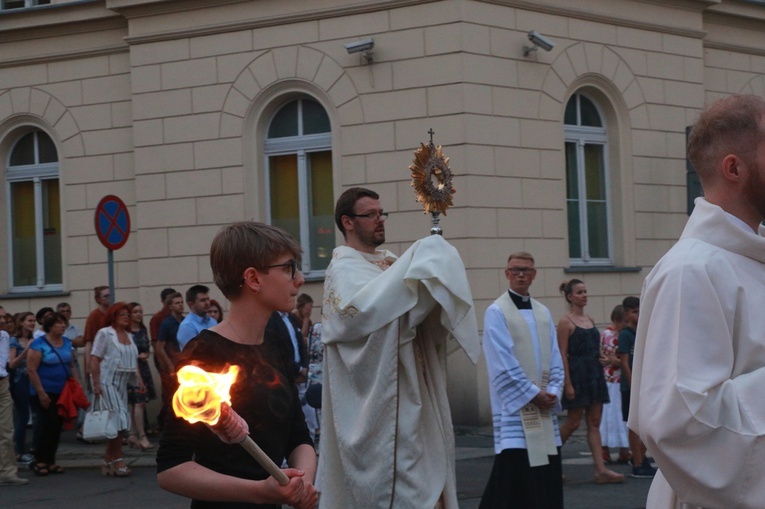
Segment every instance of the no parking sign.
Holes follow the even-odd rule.
[[[108,273],[109,285],[112,301],[116,301],[114,285],[114,266],[113,251],[121,248],[128,240],[130,228],[130,217],[125,203],[119,198],[113,195],[108,195],[101,199],[96,209],[95,216],[95,227],[97,235],[102,244],[108,249]]]
[[[130,229],[130,217],[125,203],[119,197],[112,195],[106,195],[99,203],[96,209],[95,218],[95,222],[96,232],[101,243],[110,250],[116,250],[121,248],[127,241]]]

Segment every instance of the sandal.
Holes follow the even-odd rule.
[[[48,469],[49,473],[54,474],[63,474],[66,472],[63,468],[56,464],[48,465]]]
[[[609,470],[602,472],[594,474],[594,479],[596,484],[620,484],[624,482],[624,475]]]
[[[132,433],[128,436],[127,441],[127,445],[132,449],[140,449],[142,448],[138,438],[138,434]]]
[[[111,462],[106,462],[108,461],[104,460],[100,468],[101,470],[101,474],[104,476],[112,476],[112,469]]]
[[[30,470],[37,476],[47,476],[49,473],[48,466],[43,463],[31,462],[29,465]]]
[[[131,475],[132,471],[125,463],[123,458],[117,458],[111,462],[111,472],[113,476],[118,477],[127,477]],[[117,463],[122,463],[123,467],[116,467]]]
[[[148,440],[146,435],[140,435],[138,443],[138,445],[142,451],[155,448],[154,447],[154,445]]]

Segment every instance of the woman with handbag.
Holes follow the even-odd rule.
[[[117,302],[106,311],[108,326],[99,330],[94,340],[90,358],[90,366],[94,395],[98,398],[102,398],[107,408],[114,410],[117,421],[117,436],[107,441],[104,459],[101,469],[103,476],[128,477],[132,472],[125,463],[122,450],[123,439],[132,426],[128,403],[128,383],[132,382],[145,390],[138,368],[138,351],[129,332],[131,322],[129,306],[124,302]]]
[[[27,370],[31,387],[31,408],[40,423],[40,433],[34,455],[34,461],[30,463],[30,469],[38,476],[64,473],[63,469],[55,463],[55,459],[63,423],[57,408],[57,402],[62,391],[73,371],[72,345],[69,339],[63,336],[67,326],[66,317],[60,313],[55,312],[45,316],[42,323],[45,334],[32,341],[27,354]]]

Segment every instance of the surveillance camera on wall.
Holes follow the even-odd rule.
[[[367,52],[371,50],[374,46],[374,40],[371,38],[367,39],[364,39],[345,44],[343,45],[349,54],[357,53],[362,52]]]
[[[528,39],[532,42],[533,46],[524,46],[524,56],[528,56],[532,51],[536,51],[539,47],[548,52],[554,48],[555,44],[554,42],[533,30],[527,34]]]

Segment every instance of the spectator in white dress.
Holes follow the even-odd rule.
[[[131,473],[124,460],[122,450],[123,439],[131,428],[131,418],[128,405],[128,392],[127,387],[129,380],[143,389],[144,385],[138,370],[138,351],[129,332],[131,322],[129,304],[119,301],[107,310],[107,326],[99,330],[95,337],[90,355],[90,368],[93,379],[93,391],[95,396],[103,398],[107,407],[117,411],[119,422],[118,435],[107,442],[104,459],[101,469],[103,476],[128,477]]]

